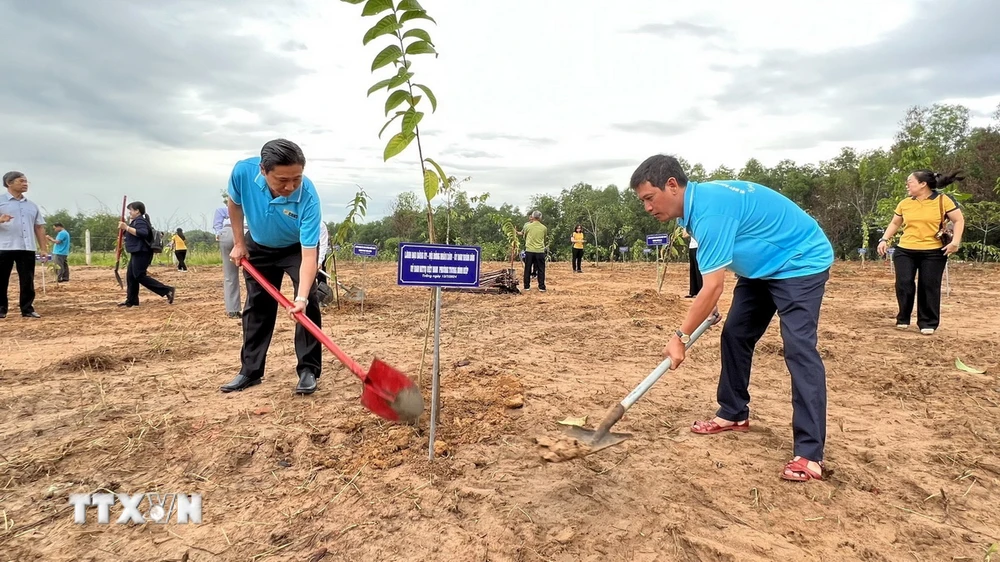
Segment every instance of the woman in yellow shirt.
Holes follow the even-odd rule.
[[[906,182],[908,197],[898,203],[895,214],[879,243],[877,250],[882,257],[886,254],[888,243],[902,225],[903,232],[893,256],[896,277],[895,286],[898,305],[897,328],[905,330],[909,327],[915,296],[917,303],[917,325],[923,335],[931,335],[939,327],[940,315],[941,283],[948,256],[959,250],[964,229],[964,216],[953,198],[938,190],[963,178],[957,172],[946,176],[923,168],[910,174]],[[946,218],[954,224],[953,240],[946,244],[939,235]],[[913,279],[918,276],[916,287]]]
[[[577,224],[570,238],[573,245],[572,250],[572,261],[573,271],[576,273],[582,273],[582,261],[585,239],[582,225]]]
[[[186,244],[186,238],[181,228],[177,228],[175,233],[172,238],[172,245],[179,264],[177,267],[178,271],[187,271],[185,260],[187,251]]]

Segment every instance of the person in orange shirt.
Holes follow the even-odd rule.
[[[582,225],[577,224],[571,236],[570,240],[573,244],[572,249],[572,265],[574,273],[582,273],[582,261],[585,239]]]
[[[946,176],[924,168],[909,174],[906,183],[908,197],[898,203],[895,213],[877,247],[878,254],[885,257],[889,243],[900,227],[904,230],[893,256],[896,280],[895,285],[898,305],[897,328],[904,330],[909,327],[915,296],[917,303],[917,325],[923,335],[932,335],[939,326],[940,318],[941,283],[948,256],[959,250],[964,230],[964,217],[957,203],[951,196],[941,193],[940,189],[964,178],[955,173]],[[943,226],[949,219],[954,225],[954,236],[943,235]],[[915,286],[914,279],[920,274]]]

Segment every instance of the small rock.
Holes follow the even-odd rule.
[[[264,415],[272,412],[273,408],[269,406],[266,406],[258,408],[254,411],[255,416],[256,415]]]
[[[571,528],[567,527],[559,531],[553,535],[553,540],[561,544],[566,544],[572,540],[575,535],[575,533]]]
[[[514,396],[507,399],[505,406],[509,409],[515,409],[523,407],[524,403],[523,395],[518,394]]]

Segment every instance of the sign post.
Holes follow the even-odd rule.
[[[377,254],[377,246],[366,244],[353,244],[353,254],[361,257],[363,266],[362,279],[361,304],[361,314],[363,317],[364,309],[364,298],[366,290],[366,263],[368,257],[375,257]]]
[[[480,246],[463,246],[440,244],[429,244],[400,242],[399,247],[399,256],[397,274],[397,284],[401,286],[415,286],[434,287],[435,293],[434,335],[432,373],[431,410],[428,452],[430,461],[434,461],[434,446],[440,399],[440,332],[441,296],[443,287],[479,287],[481,252]]]
[[[671,244],[671,236],[668,234],[653,234],[646,236],[646,242],[647,246],[657,246],[657,279],[658,295],[661,291],[663,282],[665,275],[665,265],[662,253],[662,246]]]

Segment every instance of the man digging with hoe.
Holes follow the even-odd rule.
[[[750,182],[727,180],[699,183],[689,181],[676,158],[656,154],[642,163],[635,171],[629,183],[649,214],[664,222],[674,219],[699,242],[698,266],[705,282],[679,328],[664,347],[664,355],[671,359],[671,370],[680,366],[685,357],[685,345],[691,334],[714,310],[723,291],[727,267],[739,276],[721,336],[721,373],[716,397],[720,407],[713,419],[695,422],[690,431],[702,435],[749,431],[749,383],[755,345],[766,331],[775,311],[779,316],[785,363],[791,375],[793,418],[794,458],[785,465],[780,477],[795,481],[822,480],[827,402],[825,368],[817,348],[817,329],[821,304],[834,257],[832,246],[816,221],[790,200],[770,188]]]

